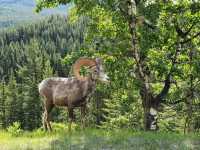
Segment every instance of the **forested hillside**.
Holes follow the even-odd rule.
[[[36,3],[34,0],[0,0],[0,28],[4,28],[18,25],[19,24],[31,22],[34,22],[52,14],[55,14],[66,15],[68,11],[69,7],[70,6],[64,6],[57,8],[49,10],[45,10],[38,14],[34,11]]]
[[[1,127],[6,127],[16,121],[21,123],[22,127],[26,129],[32,129],[41,126],[41,119],[42,103],[40,100],[37,87],[40,81],[45,78],[51,76],[66,76],[69,74],[70,68],[65,66],[61,59],[69,52],[79,50],[84,38],[82,34],[85,29],[85,21],[82,17],[77,24],[69,24],[67,18],[59,16],[52,16],[33,25],[26,25],[16,28],[12,28],[0,31],[0,76],[1,80],[0,87],[0,121]]]

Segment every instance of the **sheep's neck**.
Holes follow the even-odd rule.
[[[92,94],[95,88],[95,82],[96,84],[95,80],[94,80],[90,77],[85,81],[84,85],[83,89],[84,89],[83,93],[83,97],[85,97],[90,94]]]
[[[89,93],[91,92],[92,93],[94,91],[95,87],[96,81],[91,78],[90,77],[88,86],[89,88],[88,87]]]

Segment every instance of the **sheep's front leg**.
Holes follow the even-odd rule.
[[[71,125],[75,118],[74,117],[73,108],[68,108],[69,122],[69,124],[68,129],[70,133],[71,131]]]
[[[46,100],[44,106],[45,111],[44,109],[43,120],[43,125],[45,130],[49,129],[47,130],[52,131],[52,129],[50,123],[50,116],[49,116],[51,111],[53,107],[53,104],[49,103],[48,104]]]
[[[43,119],[43,127],[46,132],[48,128],[47,129],[47,124],[46,120],[47,116],[47,113],[48,112],[44,111],[42,121]]]

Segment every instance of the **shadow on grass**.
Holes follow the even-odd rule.
[[[172,134],[171,137],[168,135],[158,135],[146,133],[142,134],[143,133],[136,135],[131,135],[127,133],[120,134],[116,133],[109,134],[105,133],[86,133],[82,132],[80,133],[76,133],[71,135],[63,135],[58,138],[50,142],[50,150],[200,150],[200,140],[198,139],[194,139],[187,137],[187,138],[175,136],[174,138]]]

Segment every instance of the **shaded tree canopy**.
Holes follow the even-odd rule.
[[[76,1],[64,0],[59,0],[47,1],[39,0],[37,6],[37,11],[39,11],[43,8],[55,7],[60,4],[74,3],[78,14],[88,16],[91,20],[91,28],[90,32],[94,35],[89,39],[97,38],[97,37],[101,39],[101,45],[103,39],[114,41],[119,39],[128,45],[116,53],[125,56],[133,57],[134,63],[133,67],[134,71],[135,79],[139,82],[138,87],[142,102],[144,113],[144,125],[146,130],[158,130],[157,119],[157,113],[162,103],[167,103],[166,98],[173,86],[177,81],[184,82],[180,70],[186,67],[185,64],[191,64],[188,76],[193,71],[199,71],[195,69],[190,69],[196,66],[195,64],[192,65],[189,61],[183,64],[181,59],[186,57],[194,61],[195,58],[189,54],[192,51],[199,54],[199,40],[197,40],[199,36],[200,6],[199,2],[186,0],[182,1],[153,1],[149,0],[145,1],[139,0],[129,0],[121,1],[123,0],[107,1],[86,1],[80,0]],[[113,42],[112,49],[116,47],[115,42]],[[192,80],[198,80],[198,76],[192,78]],[[109,53],[110,48],[104,53]],[[110,32],[104,32],[109,28]]]

